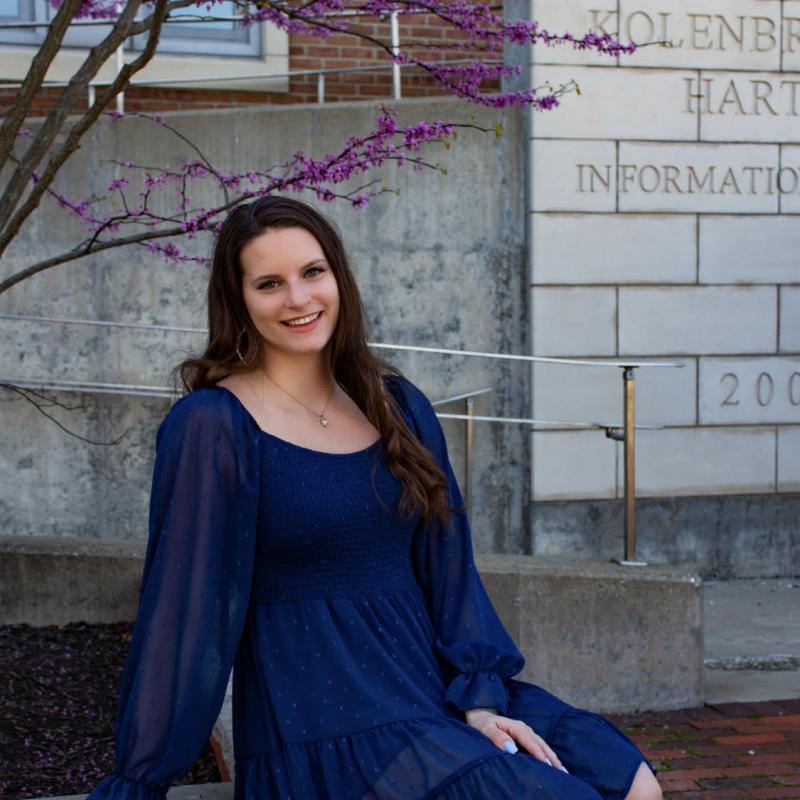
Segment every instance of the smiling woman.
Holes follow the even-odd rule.
[[[246,243],[240,253],[243,299],[253,324],[264,343],[267,372],[280,358],[278,350],[294,353],[322,351],[332,335],[338,319],[339,297],[335,275],[326,260],[320,242],[307,230],[299,226],[268,230]]]
[[[174,405],[158,429],[142,596],[123,678],[117,714],[117,768],[90,793],[89,800],[158,800],[188,770],[215,722],[232,668],[236,800],[556,800],[658,800],[660,793],[649,761],[624,733],[601,715],[571,706],[537,685],[514,679],[525,663],[488,597],[474,562],[469,525],[441,426],[429,399],[394,367],[369,352],[362,303],[338,231],[318,211],[296,200],[268,196],[233,210],[219,232],[209,287],[209,341],[204,354],[179,366],[187,394]]]

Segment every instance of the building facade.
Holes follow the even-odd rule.
[[[648,426],[636,434],[636,491],[639,498],[640,556],[696,565],[708,575],[796,574],[800,569],[797,492],[800,488],[800,3],[795,0],[618,0],[536,0],[533,15],[552,31],[604,31],[644,45],[634,54],[611,57],[560,48],[533,47],[532,84],[577,82],[581,93],[568,95],[556,113],[533,115],[530,134],[532,351],[535,355],[684,363],[683,368],[637,368],[637,422]],[[572,551],[598,556],[622,552],[620,503],[623,492],[622,447],[598,429],[574,430],[566,426],[533,432],[533,538],[537,553]],[[621,369],[537,363],[533,368],[533,416],[544,420],[622,422]]]

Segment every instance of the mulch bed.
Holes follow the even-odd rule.
[[[99,625],[74,623],[63,626],[34,627],[26,625],[0,626],[0,799],[13,800],[86,793],[105,775],[114,771],[114,722],[120,681],[133,627],[130,623]],[[779,701],[719,704],[668,712],[608,715],[640,746],[659,771],[658,778],[667,800],[800,800],[800,698]],[[214,783],[221,780],[212,749],[208,745],[180,784]]]
[[[35,627],[27,625],[0,626],[0,799],[13,800],[88,793],[103,776],[114,771],[114,727],[119,687],[133,627],[132,623],[100,624],[72,623],[64,626]],[[221,780],[212,748],[207,744],[190,771],[178,784],[213,783]]]

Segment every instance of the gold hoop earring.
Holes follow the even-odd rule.
[[[247,332],[244,327],[239,333],[236,338],[235,347],[236,353],[240,361],[244,366],[247,362],[241,353],[240,348],[240,344],[242,335]]]

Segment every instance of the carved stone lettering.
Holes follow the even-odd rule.
[[[589,9],[591,20],[591,28],[600,33],[606,35],[617,35],[617,13],[614,11],[610,11],[595,9]]]
[[[776,23],[771,19],[767,17],[754,17],[753,20],[755,24],[754,31],[754,50],[757,52],[765,52],[775,49],[777,44],[776,33]]]
[[[726,113],[726,110],[732,110],[741,114],[745,113],[736,85],[736,81],[730,81],[721,100],[719,113]]]
[[[700,78],[682,78],[685,89],[684,113],[696,114],[698,110],[705,115],[752,116],[800,116],[800,97],[798,93],[800,78],[766,77],[760,78],[732,76],[721,78],[704,76]]]
[[[706,12],[699,3],[693,10],[681,11],[666,10],[657,11],[647,8],[632,8],[620,16],[617,11],[597,8],[589,9],[590,27],[600,33],[618,35],[625,41],[640,43],[666,41],[673,47],[700,52],[708,51],[719,52],[759,53],[775,50],[779,45],[779,21],[768,16],[740,14],[733,10],[727,14]],[[789,18],[784,21],[784,47],[790,52],[800,45],[800,20]]]
[[[784,52],[791,53],[800,52],[800,18],[784,18],[785,41],[783,46]]]
[[[705,14],[697,14],[689,13],[690,27],[691,32],[690,43],[691,48],[697,50],[707,50],[713,48],[713,42],[710,35],[711,19],[711,15]]]
[[[734,358],[702,358],[700,364],[700,414],[702,423],[744,422],[761,423],[791,423],[800,421],[800,360],[794,357]]]
[[[617,185],[620,194],[626,194],[637,190],[647,194],[659,193],[664,194],[753,195],[800,194],[800,165],[778,168],[753,165],[713,165],[702,167],[691,165],[621,163],[617,168]],[[578,163],[576,165],[578,193],[607,193],[611,191],[614,165],[604,164]]]

